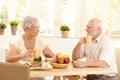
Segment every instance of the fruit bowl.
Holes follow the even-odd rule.
[[[50,63],[53,68],[56,68],[60,69],[67,68],[69,64],[61,64],[57,63],[53,62],[55,63]]]

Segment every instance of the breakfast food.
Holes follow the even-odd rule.
[[[31,67],[41,67],[42,66],[42,62],[33,61],[32,63],[31,61]]]
[[[51,63],[52,62],[60,64],[66,64],[70,63],[70,59],[68,54],[57,53],[54,59],[51,59]]]
[[[40,55],[38,58],[34,58],[34,61],[39,62],[43,61],[42,60],[42,57]]]
[[[70,59],[68,54],[63,54],[59,52],[59,53],[56,54],[54,59],[53,57],[50,62],[50,63],[54,69],[55,68],[60,69],[67,68],[70,62]]]
[[[42,66],[42,58],[39,53],[39,50],[38,49],[34,49],[33,52],[34,61],[31,63],[32,68],[33,67],[38,67]]]

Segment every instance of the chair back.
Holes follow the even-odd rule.
[[[16,63],[0,62],[0,80],[29,80],[30,73],[29,70],[28,66]]]
[[[116,48],[116,59],[118,70],[118,74],[117,77],[118,75],[118,80],[120,80],[120,48]]]

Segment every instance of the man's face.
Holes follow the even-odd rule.
[[[89,22],[86,27],[87,36],[88,35],[94,36],[93,37],[97,35],[98,29],[94,23],[90,22]]]

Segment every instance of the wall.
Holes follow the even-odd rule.
[[[55,53],[60,52],[62,53],[71,54],[73,49],[77,43],[78,41],[78,39],[68,38],[52,38],[44,37],[44,38],[49,46]]]

